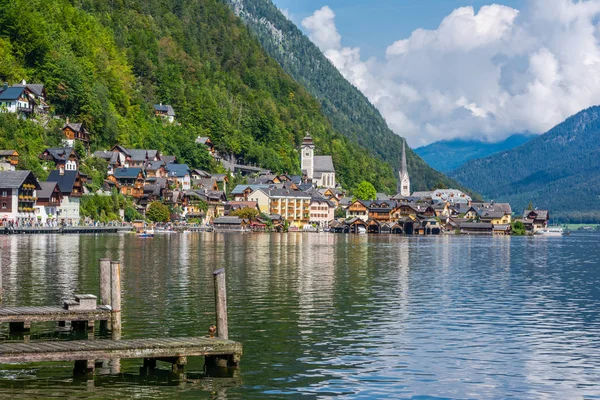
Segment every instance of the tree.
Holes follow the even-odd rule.
[[[366,181],[362,181],[354,190],[354,197],[361,200],[375,200],[376,196],[376,190],[374,186],[370,182]]]
[[[158,201],[155,201],[150,204],[146,213],[147,218],[151,221],[156,222],[168,222],[170,218],[170,212],[169,208],[165,205]]]
[[[334,217],[337,219],[342,218],[346,218],[346,211],[341,207],[339,207],[335,209],[334,213]]]
[[[253,220],[257,218],[259,214],[258,210],[254,208],[245,207],[234,211],[229,214],[231,216],[236,216],[240,218],[245,219]]]
[[[516,236],[522,236],[526,234],[526,230],[524,224],[520,221],[517,220],[512,223],[512,234]]]
[[[533,210],[533,205],[531,201],[530,201],[528,205],[527,211],[528,210]]]
[[[433,186],[432,190],[443,189],[449,189],[449,188],[443,181],[439,181]]]

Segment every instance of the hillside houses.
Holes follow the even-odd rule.
[[[49,108],[46,102],[46,92],[43,84],[29,84],[24,80],[17,84],[10,86],[5,82],[0,88],[0,112],[17,114],[19,117],[24,119],[32,117],[37,114],[47,114]]]

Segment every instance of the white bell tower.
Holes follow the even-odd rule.
[[[405,145],[406,141],[404,139],[403,143],[402,158],[402,162],[401,169],[399,172],[399,184],[398,191],[402,197],[408,197],[411,195],[410,186],[410,180],[408,172],[406,157]]]
[[[303,141],[301,148],[301,167],[302,171],[305,171],[308,180],[312,180],[314,175],[314,151],[315,147],[312,138],[308,132]]]

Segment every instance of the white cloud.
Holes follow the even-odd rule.
[[[600,102],[600,0],[528,0],[522,11],[499,5],[484,6],[477,12],[471,7],[458,8],[442,20],[436,30],[417,29],[407,38],[395,41],[387,49],[385,59],[361,60],[360,49],[342,46],[342,39],[335,25],[335,13],[326,5],[301,22],[312,40],[351,83],[361,90],[380,111],[395,132],[408,138],[410,145],[419,146],[436,140],[465,137],[499,140],[513,133],[526,131],[542,133],[576,112]]]

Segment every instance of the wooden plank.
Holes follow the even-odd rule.
[[[13,343],[0,344],[0,363],[87,360],[114,358],[159,358],[197,356],[235,356],[238,360],[242,353],[242,344],[234,341],[202,337],[192,337],[188,338],[136,339],[114,341],[112,340],[48,342],[36,342],[35,344]]]
[[[111,316],[109,308],[102,306],[97,307],[95,310],[66,310],[60,307],[44,306],[38,307],[0,307],[0,323],[15,322],[37,322],[62,321],[109,320]]]

